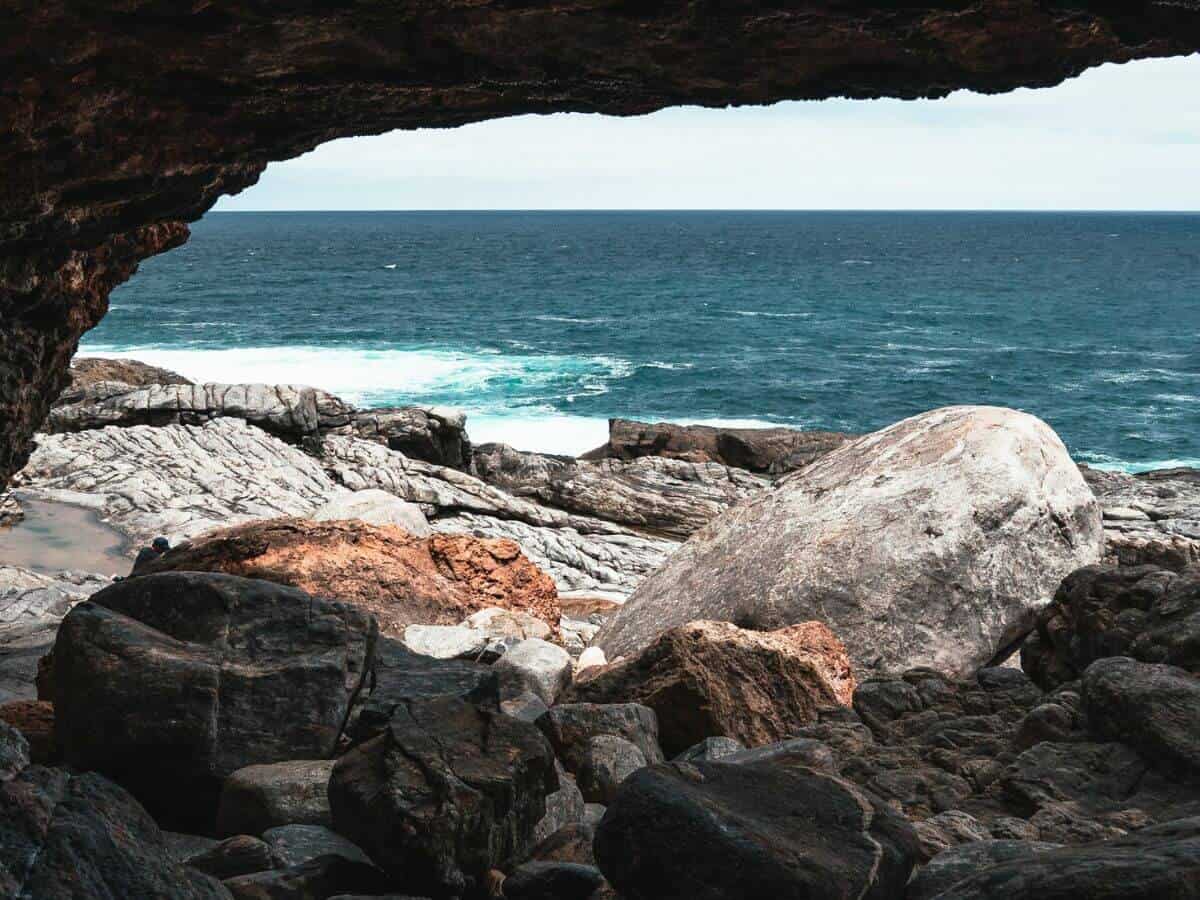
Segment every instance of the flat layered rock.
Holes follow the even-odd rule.
[[[596,643],[612,658],[644,649],[665,629],[699,619],[730,621],[762,631],[816,618],[844,639],[860,674],[926,665],[962,675],[1007,654],[1032,625],[1032,617],[1070,571],[1100,559],[1103,540],[1099,507],[1061,441],[1045,423],[1026,414],[1002,408],[962,406],[927,412],[838,448],[711,521],[642,584],[601,633]]]
[[[554,582],[520,553],[520,547],[511,541],[480,539],[463,535],[434,534],[421,539],[393,526],[373,526],[353,521],[312,521],[300,519],[273,519],[216,530],[178,547],[138,569],[138,574],[173,571],[215,571],[294,586],[314,595],[336,597],[375,616],[384,634],[400,638],[409,624],[453,625],[477,610],[501,606],[528,611],[553,624],[560,616]]]

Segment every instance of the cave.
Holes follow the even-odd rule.
[[[27,460],[33,435],[63,385],[79,338],[106,314],[109,291],[133,275],[140,261],[186,242],[189,226],[223,196],[254,184],[269,162],[294,157],[334,138],[422,127],[447,127],[514,114],[577,111],[633,116],[680,103],[719,106],[821,98],[934,98],[962,88],[988,93],[1055,84],[1100,63],[1184,54],[1200,49],[1200,4],[1192,0],[968,0],[767,2],[586,0],[575,4],[537,0],[452,3],[435,0],[288,0],[267,4],[198,0],[183,5],[156,0],[13,2],[5,4],[0,59],[6,89],[0,96],[0,171],[4,172],[0,233],[0,488]]]

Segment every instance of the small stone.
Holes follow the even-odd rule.
[[[684,751],[673,759],[677,762],[714,761],[720,760],[745,749],[741,743],[733,738],[719,736],[707,738]]]
[[[547,705],[552,706],[560,693],[570,684],[572,673],[572,662],[568,653],[560,647],[536,638],[529,638],[514,646],[494,665],[499,681],[502,698],[518,696],[527,691],[535,692]]]
[[[590,740],[585,751],[582,764],[578,771],[578,786],[588,802],[608,804],[612,801],[620,784],[633,773],[647,765],[647,759],[636,746],[627,740],[613,735],[598,735]]]
[[[576,664],[576,671],[577,673],[589,668],[607,665],[607,660],[603,650],[598,647],[588,647],[581,652]]]
[[[484,650],[488,640],[485,634],[467,627],[456,626],[423,625],[415,624],[405,627],[403,640],[405,645],[414,652],[437,659],[470,659],[478,657]]]

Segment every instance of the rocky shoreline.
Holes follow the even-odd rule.
[[[108,573],[42,574],[0,565],[0,896],[265,898],[398,897],[627,898],[871,897],[880,900],[1200,897],[1200,471],[1181,469],[1126,475],[1077,466],[1045,423],[1007,409],[952,406],[868,435],[708,429],[613,420],[608,444],[578,459],[470,443],[462,415],[443,409],[360,410],[314,387],[197,384],[142,364],[82,361],[0,512],[15,521],[21,498],[88,507],[137,547],[163,533],[177,547],[115,584]]]

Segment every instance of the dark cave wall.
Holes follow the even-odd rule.
[[[418,127],[444,127],[518,113],[572,110],[629,115],[685,102],[715,106],[825,97],[933,97],[964,87],[991,92],[1053,84],[1102,62],[1194,52],[1200,45],[1200,0],[1158,2],[991,0],[972,2],[735,2],[731,0],[582,0],[575,2],[460,0],[360,0],[356,2],[277,0],[98,0],[91,2],[0,0],[0,428],[0,486],[26,460],[32,435],[61,386],[79,337],[104,316],[109,290],[131,276],[140,260],[186,241],[187,227],[221,196],[252,185],[269,161],[291,157],[336,137]]]

